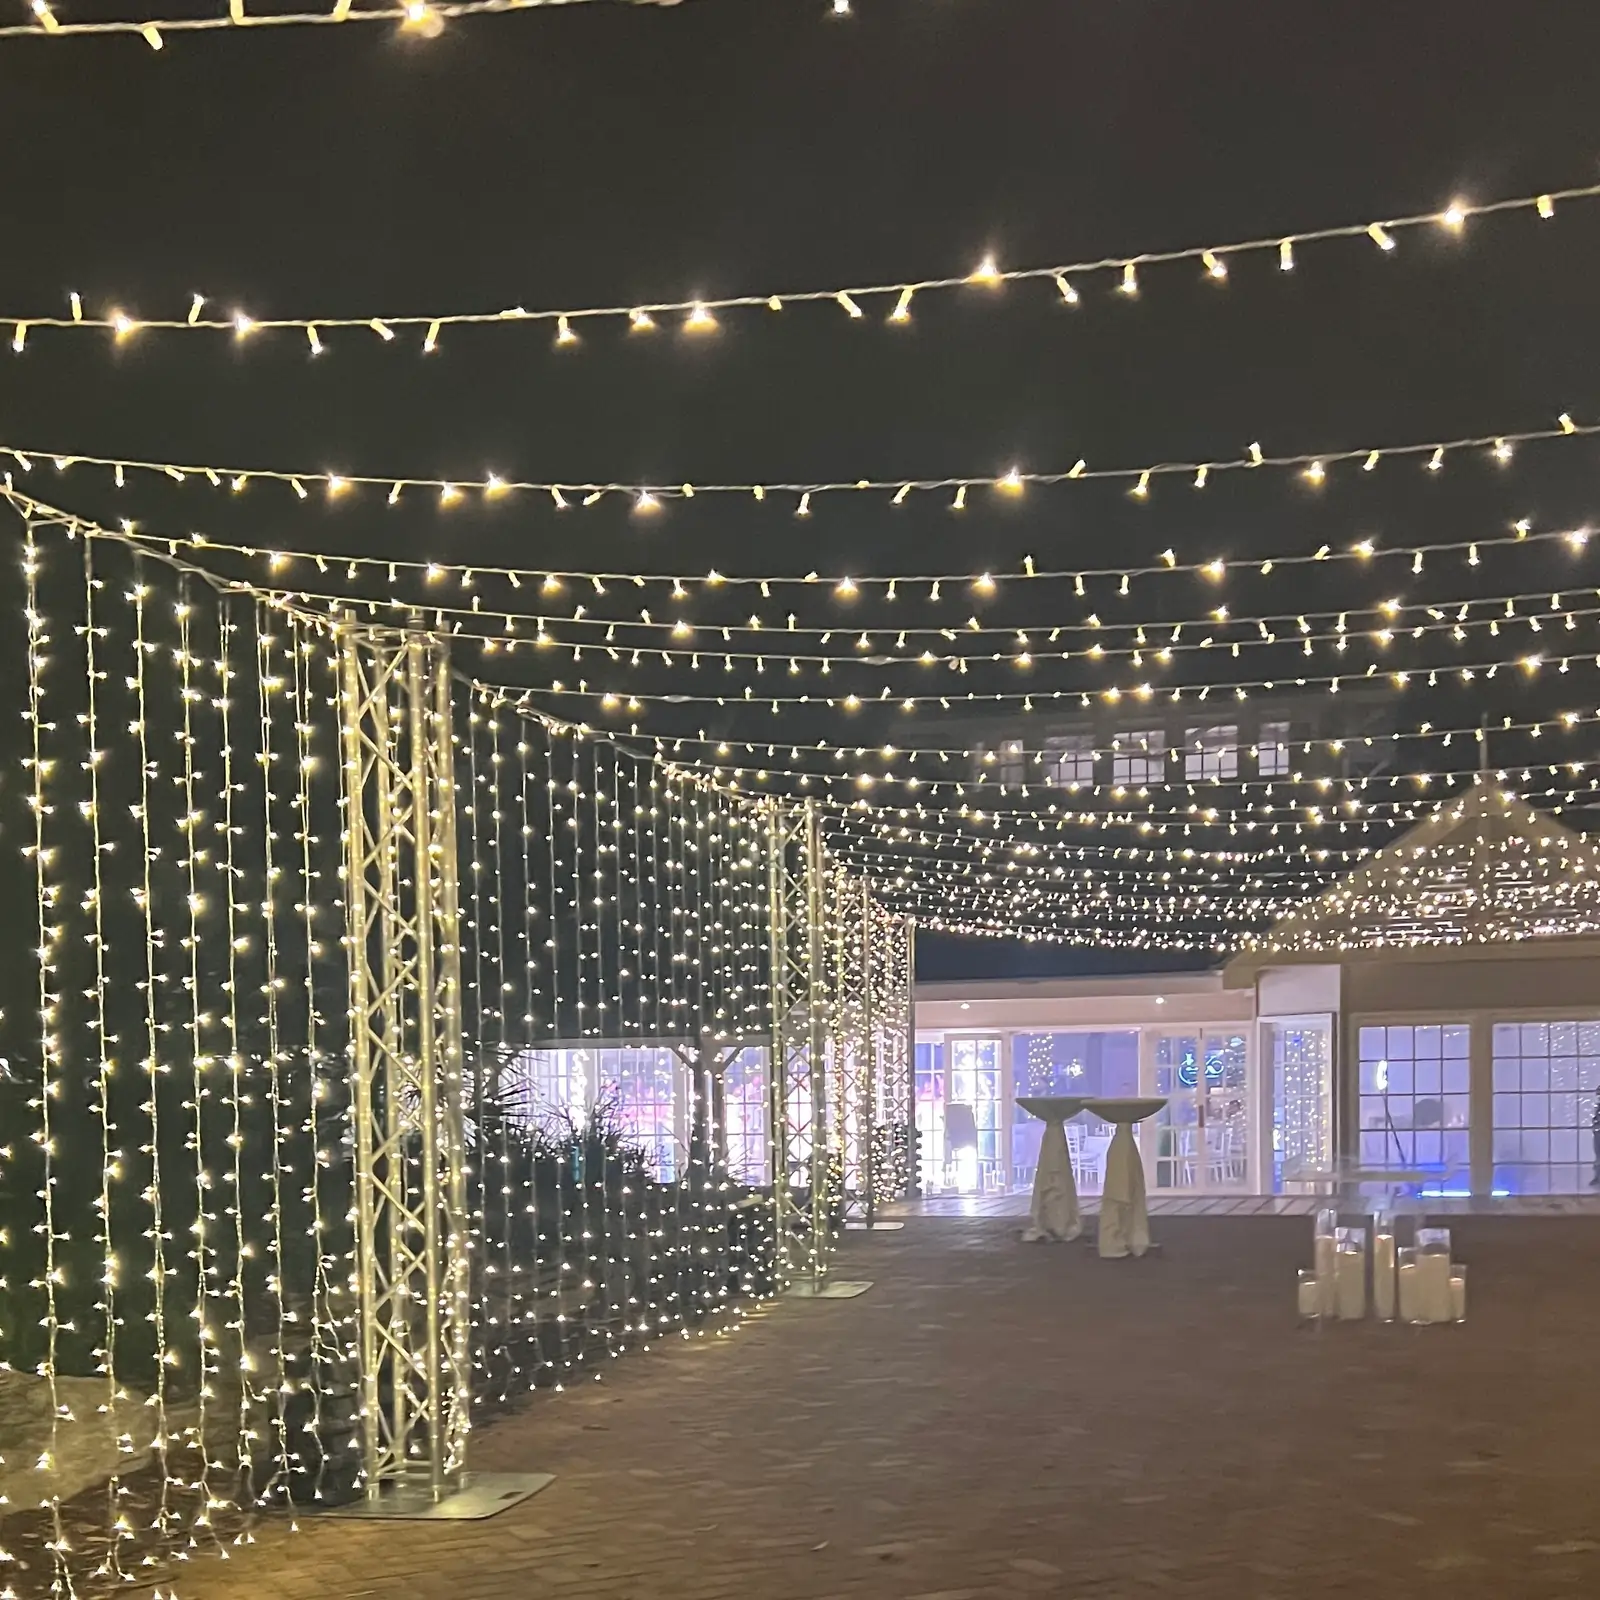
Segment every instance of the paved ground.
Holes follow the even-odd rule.
[[[902,1233],[851,1236],[842,1275],[877,1280],[861,1300],[784,1304],[737,1337],[619,1361],[603,1386],[536,1399],[478,1438],[481,1467],[555,1471],[557,1483],[519,1509],[472,1526],[319,1523],[291,1539],[272,1523],[227,1565],[200,1558],[180,1574],[181,1600],[538,1600],[817,1600],[837,1596],[959,1600],[1039,1594],[1082,1600],[1269,1600],[1325,1596],[1518,1600],[1600,1595],[1600,1224],[1590,1219],[1468,1218],[1457,1224],[1457,1255],[1469,1262],[1473,1302],[1467,1326],[1421,1330],[1365,1324],[1307,1331],[1293,1318],[1293,1274],[1310,1249],[1303,1218],[1173,1218],[1158,1223],[1162,1258],[1105,1264],[1078,1247],[1022,1246],[1005,1219],[912,1219]]]
[[[1313,1195],[1225,1196],[1189,1197],[1157,1194],[1147,1200],[1151,1216],[1312,1216],[1330,1201]],[[1482,1198],[1452,1196],[1427,1200],[1429,1218],[1446,1221],[1455,1216],[1480,1215],[1567,1216],[1600,1215],[1600,1194]],[[895,1214],[909,1213],[926,1216],[1023,1217],[1030,1213],[1031,1193],[1024,1191],[982,1196],[937,1196],[895,1208]],[[1083,1215],[1097,1214],[1100,1203],[1099,1196],[1079,1194]],[[1406,1198],[1400,1204],[1407,1215],[1416,1202]]]

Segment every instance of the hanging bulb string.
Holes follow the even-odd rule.
[[[1349,797],[1366,792],[1366,781],[1304,773],[1262,778],[1199,778],[1181,771],[1168,776],[1089,781],[1063,780],[1042,767],[1031,778],[997,778],[986,772],[929,778],[895,770],[832,772],[777,766],[754,768],[725,763],[684,761],[676,758],[667,762],[667,770],[714,777],[724,784],[759,784],[759,792],[795,794],[779,785],[792,784],[803,792],[818,784],[824,793],[848,791],[864,792],[901,785],[934,798],[943,792],[986,801],[995,796],[1029,795],[1067,797],[1080,808],[1091,801],[1110,802],[1122,807],[1151,803],[1151,797],[1184,794],[1199,806],[1220,790],[1240,796],[1309,793],[1328,797],[1330,789]],[[1398,785],[1413,779],[1376,777],[1371,782]],[[1564,763],[1567,770],[1585,770],[1587,762]],[[1250,753],[1247,746],[1236,751],[1240,760]],[[1314,797],[1302,803],[1316,805]]]
[[[640,755],[675,759],[685,747],[711,748],[726,756],[739,749],[754,758],[764,753],[770,761],[787,747],[791,761],[808,752],[839,758],[880,756],[884,759],[978,760],[988,756],[1026,761],[1053,756],[1046,745],[1008,737],[986,746],[949,747],[887,744],[874,747],[857,742],[834,744],[826,741],[764,740],[708,735],[703,730],[697,735],[637,734],[632,737],[649,742]],[[1318,750],[1334,755],[1356,742],[1373,740],[1385,744],[1416,739],[1440,739],[1446,748],[1456,739],[1473,740],[1480,724],[1448,726],[1425,723],[1417,727],[1349,738],[1325,737],[1289,741],[1308,755]],[[1537,738],[1547,728],[1567,728],[1600,720],[1600,712],[1564,711],[1544,719],[1496,721],[1495,729],[1508,732],[1530,732]],[[1097,741],[1083,752],[1095,761],[1146,756],[1135,730],[1108,743]],[[480,687],[515,698],[535,692],[526,688],[474,680]],[[624,739],[630,736],[601,732],[594,736]],[[716,765],[690,760],[681,763],[688,767]],[[1161,759],[1173,759],[1171,752],[1163,749]]]
[[[892,601],[902,585],[928,585],[927,600],[940,600],[944,585],[964,585],[980,596],[995,594],[1005,584],[1070,581],[1080,597],[1087,582],[1112,579],[1122,582],[1163,574],[1198,575],[1215,584],[1232,574],[1268,575],[1280,567],[1407,557],[1417,572],[1428,557],[1464,553],[1468,565],[1481,565],[1479,552],[1504,546],[1564,541],[1576,550],[1586,547],[1592,532],[1584,526],[1536,531],[1526,519],[1513,523],[1509,531],[1463,539],[1384,547],[1364,538],[1344,548],[1324,544],[1313,550],[1237,558],[1180,559],[1174,550],[1164,551],[1155,561],[1123,567],[1040,569],[1026,556],[1021,573],[972,572],[877,575],[832,579],[813,573],[802,576],[731,576],[715,571],[696,581],[661,572],[626,573],[456,564],[270,548],[212,539],[202,534],[176,535],[151,532],[131,520],[116,530],[18,490],[10,472],[0,481],[0,495],[24,516],[42,525],[53,522],[130,541],[147,550],[162,549],[175,559],[181,550],[231,555],[266,562],[269,577],[297,561],[312,563],[323,573],[340,564],[352,575],[370,569],[420,572],[429,583],[451,578],[465,588],[481,577],[503,578],[516,590],[525,578],[549,595],[566,582],[587,583],[596,594],[604,594],[606,583],[673,586],[675,599],[687,598],[686,581],[702,582],[707,589],[740,586],[818,588],[831,587],[836,598],[849,600],[868,587],[881,587]],[[394,607],[423,613],[436,609],[429,598],[410,600],[359,593],[329,596],[342,605]],[[259,592],[267,586],[210,572],[218,582],[233,582],[246,592]],[[510,615],[551,616],[553,607],[547,603],[544,609],[510,607]],[[506,615],[506,605],[494,606],[489,615]],[[879,625],[880,633],[900,631]]]
[[[1044,684],[1043,670],[1055,663],[1126,663],[1160,675],[1176,656],[1224,655],[1237,660],[1243,653],[1274,649],[1309,658],[1331,648],[1342,656],[1353,643],[1378,653],[1379,659],[1413,671],[1426,669],[1399,661],[1399,651],[1408,644],[1446,634],[1461,644],[1470,632],[1486,630],[1496,637],[1502,629],[1518,623],[1537,633],[1550,626],[1573,632],[1579,621],[1600,614],[1600,607],[1567,606],[1509,613],[1505,607],[1551,597],[1549,590],[1534,594],[1494,597],[1468,603],[1501,607],[1501,615],[1441,617],[1444,606],[1407,608],[1435,612],[1434,620],[1404,625],[1351,627],[1346,625],[1276,634],[1263,627],[1242,637],[1163,638],[1142,644],[1100,645],[1069,651],[1022,644],[1016,650],[896,656],[881,653],[836,655],[797,651],[753,652],[730,650],[710,644],[700,647],[628,646],[562,641],[547,633],[531,637],[456,625],[449,628],[450,637],[482,643],[486,654],[562,653],[575,663],[604,658],[624,673],[646,667],[655,681],[663,668],[733,673],[735,663],[752,668],[756,679],[770,671],[792,678],[805,676],[803,668],[817,668],[819,676],[862,674],[871,676],[913,668],[925,685],[929,669],[942,668],[963,677],[997,666],[1034,673],[1029,682]],[[1214,623],[1206,619],[1176,627],[1217,627],[1231,634],[1250,618]],[[1122,692],[1140,694],[1175,687],[1168,679]],[[1341,613],[1340,624],[1360,613]],[[622,696],[632,692],[621,686],[612,692]]]
[[[132,35],[141,37],[152,50],[161,51],[166,35],[223,31],[238,32],[265,28],[330,25],[358,22],[389,22],[405,31],[431,38],[437,25],[449,20],[510,13],[528,9],[588,3],[592,0],[408,0],[403,4],[369,6],[352,4],[352,0],[334,0],[328,12],[247,12],[242,0],[230,0],[227,15],[79,21],[61,19],[50,0],[33,0],[34,22],[0,25],[0,39],[17,38],[59,39],[95,35]],[[671,4],[674,0],[632,0],[640,4]],[[172,326],[205,326],[187,322]]]
[[[1359,799],[1355,797],[1299,800],[1285,796],[1275,804],[1260,801],[1235,804],[1207,803],[1198,799],[1187,804],[1139,805],[1124,800],[1111,810],[1065,809],[1049,819],[1066,827],[1123,828],[1159,827],[1187,823],[1223,826],[1239,823],[1257,831],[1294,821],[1309,821],[1314,826],[1340,821],[1415,815],[1418,808],[1431,809],[1437,802],[1425,794],[1406,797]],[[975,829],[1030,821],[1042,815],[1035,808],[973,802],[971,784],[965,787],[965,811]],[[1528,789],[1526,793],[1541,799],[1578,791],[1570,784],[1557,784],[1542,790]],[[1007,847],[1004,838],[973,833],[973,841],[992,850]],[[941,813],[947,820],[963,814],[961,808],[945,807]],[[1590,778],[1590,784],[1600,795],[1600,778]],[[847,803],[835,800],[842,809]]]
[[[1049,882],[1133,879],[1143,883],[1175,884],[1189,890],[1208,885],[1230,886],[1317,882],[1342,873],[1373,852],[1369,846],[1325,850],[1264,845],[1251,852],[1207,852],[1229,857],[1218,865],[1182,859],[1202,852],[1152,847],[1143,861],[1051,861],[1058,849],[1026,840],[923,829],[904,839],[879,829],[858,833],[851,824],[858,820],[835,815],[824,822],[842,849],[862,850],[899,864],[949,864],[956,870],[982,869],[997,882]],[[1473,775],[1462,775],[1468,780],[1436,799],[1420,797],[1406,804],[1396,803],[1386,816],[1327,817],[1325,824],[1365,820],[1386,827],[1402,828],[1471,788]],[[1559,800],[1568,811],[1590,811],[1600,804],[1600,781],[1591,779],[1587,790],[1567,787],[1523,788],[1524,797]],[[1216,818],[1207,825],[1229,827],[1227,818]],[[1164,855],[1170,864],[1158,867],[1156,862]],[[1125,849],[1120,854],[1129,859],[1134,853]]]
[[[1521,668],[1531,675],[1546,666],[1560,673],[1589,661],[1588,651],[1565,654],[1526,652],[1504,657],[1389,669],[1372,662],[1365,671],[1299,676],[1290,671],[1268,678],[1160,685],[1146,682],[1079,688],[1060,687],[1010,691],[896,694],[885,688],[878,697],[812,695],[756,695],[747,684],[742,692],[717,695],[602,689],[581,678],[575,685],[558,680],[531,688],[532,693],[567,700],[591,700],[605,713],[636,712],[648,704],[764,707],[776,714],[788,706],[808,706],[852,715],[873,706],[907,713],[929,706],[952,712],[957,706],[1013,704],[1028,712],[1066,703],[1086,709],[1096,703],[1206,703],[1214,697],[1248,698],[1251,693],[1311,689],[1333,694],[1363,686],[1398,692],[1412,685],[1412,680],[1455,676],[1465,682],[1481,673],[1492,678],[1502,669]]]
[[[866,320],[862,301],[893,305],[885,314],[889,323],[908,323],[915,296],[964,289],[994,290],[1009,284],[1042,283],[1052,288],[1051,301],[1073,307],[1082,303],[1077,279],[1116,274],[1116,287],[1128,300],[1139,297],[1139,269],[1189,262],[1201,265],[1207,278],[1225,282],[1229,262],[1245,256],[1275,255],[1280,271],[1293,271],[1297,248],[1366,237],[1391,254],[1399,236],[1424,228],[1459,233],[1469,220],[1523,212],[1549,221],[1558,206],[1600,196],[1600,184],[1588,184],[1476,203],[1457,198],[1445,207],[1401,216],[1162,250],[1129,252],[1043,266],[1007,269],[988,256],[967,272],[851,286],[547,309],[516,306],[500,310],[278,317],[210,310],[205,296],[195,295],[185,316],[145,318],[116,308],[96,316],[73,294],[69,313],[0,316],[25,335],[35,329],[100,329],[122,340],[144,333],[218,331],[246,340],[272,330],[292,330],[307,336],[314,356],[320,351],[322,331],[360,328],[391,344],[400,329],[426,329],[420,350],[431,354],[445,328],[467,325],[555,324],[557,346],[580,345],[579,325],[599,321],[624,322],[632,336],[649,335],[660,318],[677,318],[684,333],[701,336],[718,331],[717,313],[832,303],[852,322]],[[517,8],[519,0],[419,0],[416,4],[363,12],[336,4],[330,14],[250,15],[246,26],[384,19],[417,24],[419,12],[438,19]],[[111,31],[142,34],[155,49],[163,32],[239,27],[239,18],[209,18],[180,21],[83,23],[60,22],[42,0],[39,23],[0,27],[0,38]],[[568,0],[520,0],[522,4],[572,3]]]
[[[1515,661],[1499,661],[1487,663],[1459,664],[1432,670],[1460,676],[1467,673],[1493,675],[1502,667],[1518,666],[1527,673],[1536,672],[1541,665],[1548,664],[1559,671],[1555,662],[1545,663],[1542,658],[1524,656]],[[533,697],[551,692],[542,688],[486,685],[485,687],[499,690],[526,706],[533,703]],[[1191,693],[1191,699],[1198,700],[1215,691],[1281,686],[1285,680],[1270,680],[1264,683],[1241,685],[1211,685]],[[1329,680],[1308,680],[1316,685],[1326,681],[1330,686],[1335,683],[1355,684],[1378,681],[1378,675],[1374,672],[1371,676],[1355,675]],[[1556,713],[1546,720],[1552,726],[1573,727],[1581,718],[1581,714],[1570,712]],[[551,714],[540,712],[549,726],[580,732],[588,731]],[[213,576],[173,558],[164,558],[157,554],[156,559],[165,559],[177,569],[196,571],[209,582],[217,583]],[[309,620],[320,629],[327,630],[332,626],[329,619],[310,612]],[[101,530],[87,529],[75,519],[67,517],[63,519],[68,526],[76,531],[93,533]],[[1418,736],[1437,735],[1438,729],[1418,729]],[[742,704],[747,702],[734,698],[724,699],[722,703]],[[228,592],[229,585],[225,582],[218,584],[220,592]],[[1382,675],[1388,678],[1409,676],[1403,673]],[[975,700],[994,697],[974,696],[960,697]],[[1070,694],[1058,694],[1054,698],[1071,698]],[[811,704],[826,703],[814,699],[804,702]],[[1528,727],[1540,727],[1543,723],[1532,723]],[[1017,695],[1004,698],[1032,698]],[[115,539],[123,536],[117,535],[106,535]],[[657,735],[657,740],[671,737]],[[1170,696],[1171,690],[1163,692]],[[942,697],[927,697],[937,699]]]
[[[825,796],[815,797],[817,806],[853,816],[876,815],[902,828],[913,818],[960,817],[973,826],[998,827],[1002,819],[1053,826],[1057,833],[1067,827],[1152,829],[1164,837],[1169,828],[1207,826],[1205,815],[1209,811],[1215,826],[1301,833],[1300,821],[1275,820],[1248,811],[1223,817],[1215,809],[1196,805],[1191,811],[1174,814],[1182,821],[1156,822],[1140,812],[1101,812],[971,805],[966,797],[976,785],[954,779],[943,783],[961,798],[960,806],[931,808],[920,804],[879,805],[863,797],[847,802]],[[532,704],[529,691],[479,683],[473,687],[516,709],[518,714],[558,737],[603,740],[629,748],[606,733],[554,718]],[[662,771],[679,781],[689,781],[706,791],[726,792],[755,815],[767,801],[752,795],[726,777],[687,772],[669,760],[658,760]],[[1561,712],[1541,722],[1517,723],[1507,716],[1495,725],[1496,731],[1526,731],[1536,738],[1546,729],[1567,731],[1581,723],[1600,722],[1599,710],[1593,713]],[[1413,735],[1384,735],[1382,743],[1403,737],[1435,737],[1447,749],[1455,738],[1475,740],[1481,727],[1449,730],[1423,727]],[[1365,832],[1366,820],[1333,817],[1304,826],[1307,833],[1326,827],[1360,826]],[[1135,845],[1120,848],[1148,853],[1157,846]],[[1344,746],[1340,740],[1321,741],[1335,752]],[[652,759],[648,750],[631,752],[643,762]],[[1300,808],[1324,812],[1329,806]],[[1052,851],[1062,847],[1052,841]]]
[[[798,515],[811,515],[816,497],[839,494],[889,495],[897,506],[913,494],[952,491],[964,496],[955,510],[966,509],[965,494],[984,488],[1010,499],[1032,487],[1052,487],[1070,483],[1133,481],[1139,500],[1148,498],[1152,480],[1188,476],[1194,489],[1203,489],[1215,473],[1298,469],[1315,488],[1325,483],[1332,467],[1353,463],[1369,473],[1384,461],[1425,459],[1426,469],[1437,474],[1454,454],[1482,451],[1504,466],[1520,445],[1594,436],[1600,424],[1578,422],[1564,411],[1555,426],[1435,440],[1292,454],[1267,453],[1254,442],[1238,456],[1196,461],[1155,461],[1136,466],[1091,467],[1082,458],[1068,468],[1039,473],[1014,467],[1001,474],[844,480],[675,483],[519,479],[499,476],[447,478],[425,475],[343,473],[317,468],[264,468],[164,461],[37,449],[0,443],[0,457],[8,457],[25,476],[47,462],[62,474],[78,466],[111,469],[116,487],[125,488],[131,472],[181,483],[197,480],[238,495],[257,482],[287,486],[300,502],[314,490],[336,502],[361,487],[383,489],[390,504],[398,503],[408,491],[429,491],[444,507],[461,506],[470,493],[492,503],[518,492],[538,493],[559,512],[596,506],[609,497],[625,498],[640,517],[659,512],[666,501],[688,501],[707,495],[748,497],[760,504],[775,494],[795,498]],[[342,555],[335,558],[377,565],[418,565]],[[900,581],[952,580],[949,574],[917,574]],[[719,577],[718,582],[760,582],[760,578]],[[634,574],[599,573],[600,577],[631,578]],[[480,571],[512,570],[485,566]]]
[[[1471,609],[1560,599],[1561,587],[1404,601],[1396,597],[1325,609],[1237,613],[1222,605],[1189,615],[1102,620],[1096,612],[1085,620],[982,624],[974,614],[958,625],[895,626],[838,622],[830,625],[696,623],[684,616],[653,617],[647,609],[637,618],[594,616],[581,603],[570,618],[549,609],[485,607],[476,594],[471,605],[436,597],[402,600],[233,578],[212,572],[216,583],[238,586],[239,592],[279,596],[300,607],[394,612],[397,623],[431,618],[433,627],[508,650],[529,647],[585,650],[677,660],[699,658],[761,662],[896,665],[1068,658],[1068,652],[1048,649],[1064,634],[1089,635],[1095,642],[1085,653],[1101,656],[1219,647],[1217,640],[1182,641],[1185,629],[1257,629],[1256,636],[1239,643],[1296,643],[1320,637],[1311,623],[1338,622],[1334,635],[1411,631],[1400,619],[1421,611],[1443,625],[1470,620]],[[1498,545],[1560,540],[1579,552],[1590,542],[1587,528],[1470,541],[1444,548],[1474,552]],[[95,530],[88,536],[126,540],[141,549],[173,555],[172,542],[134,532]],[[945,646],[1008,637],[1017,647],[1012,653],[934,649],[933,639]],[[783,640],[805,636],[826,644],[838,636],[851,647],[835,651],[796,649]],[[734,634],[772,641],[767,650],[728,649]],[[1264,628],[1298,629],[1287,641],[1261,637]],[[930,641],[917,655],[899,655],[914,639]],[[479,569],[467,569],[462,587],[471,589]],[[1348,625],[1364,617],[1377,619],[1371,629]],[[580,631],[576,640],[554,632],[555,627]],[[1234,571],[1248,572],[1255,563],[1235,563]],[[1565,589],[1581,594],[1584,585],[1568,584]],[[532,624],[533,632],[519,632],[518,624]],[[657,642],[662,633],[679,643]]]

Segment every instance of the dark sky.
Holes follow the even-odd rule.
[[[987,249],[1017,266],[1250,237],[1586,183],[1599,178],[1600,6],[1563,0],[1516,8],[1480,0],[1274,0],[858,0],[853,18],[832,19],[823,0],[692,0],[665,11],[602,3],[460,22],[426,42],[375,25],[177,37],[157,56],[136,39],[9,41],[0,46],[0,129],[8,152],[0,316],[58,311],[73,288],[92,306],[181,316],[193,291],[261,315],[363,315],[785,290],[967,271]],[[1221,290],[1187,266],[1149,271],[1137,304],[1098,289],[1068,313],[1045,284],[924,298],[909,330],[848,321],[833,307],[731,315],[711,340],[594,330],[577,350],[552,350],[547,325],[451,331],[434,357],[348,331],[313,363],[300,337],[144,336],[115,351],[100,335],[35,333],[23,358],[0,360],[0,441],[50,450],[385,473],[679,480],[926,476],[1238,454],[1249,439],[1289,452],[1546,427],[1559,411],[1600,419],[1595,283],[1600,203],[1587,202],[1542,225],[1527,215],[1404,240],[1392,258],[1362,240],[1305,249],[1294,275],[1242,261]],[[783,507],[682,505],[644,526],[605,506],[572,522],[527,501],[445,515],[421,502],[390,512],[376,495],[328,509],[264,491],[235,501],[202,487],[125,491],[78,472],[47,486],[72,509],[299,546],[668,570],[1015,569],[1024,550],[1068,565],[1148,558],[1156,550],[1291,550],[1370,534],[1390,542],[1592,517],[1592,447],[1530,449],[1506,474],[1470,463],[1435,480],[1410,469],[1310,490],[1280,475],[1130,503],[1122,490],[1073,486],[955,519],[934,503],[900,514],[847,498],[798,525]]]

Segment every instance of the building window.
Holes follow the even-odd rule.
[[[945,1050],[942,1041],[917,1042],[914,1048],[915,1103],[921,1171],[920,1186],[923,1194],[943,1193],[946,1158],[944,1115],[946,1096]]]
[[[673,1182],[679,1175],[681,1152],[686,1148],[690,1100],[687,1071],[677,1053],[668,1048],[541,1048],[518,1053],[506,1077],[515,1115],[527,1124],[561,1135],[580,1130],[600,1107],[614,1120],[626,1142],[643,1152],[649,1173],[661,1182]]]
[[[1257,748],[1257,767],[1259,775],[1264,777],[1286,776],[1290,770],[1290,725],[1287,721],[1263,722],[1260,727]]]
[[[723,1079],[723,1134],[729,1174],[734,1182],[757,1187],[770,1181],[768,1125],[767,1051],[757,1046],[742,1049],[725,1068]]]
[[[1600,1087],[1600,1021],[1556,1021],[1533,1023],[1495,1023],[1492,1030],[1494,1191],[1516,1194],[1570,1194],[1589,1191],[1600,1168],[1600,1130],[1596,1124],[1597,1091]]]
[[[999,756],[999,774],[1001,783],[1006,786],[1020,787],[1027,782],[1025,742],[1018,740],[1008,740],[1001,746]]]
[[[1238,772],[1238,730],[1236,725],[1218,725],[1209,727],[1189,728],[1186,733],[1185,776],[1190,779],[1235,779]]]
[[[1092,733],[1058,736],[1047,740],[1044,747],[1046,767],[1050,783],[1060,787],[1091,784],[1094,780],[1094,745]]]
[[[1469,1167],[1470,1025],[1446,1024],[1361,1027],[1359,1031],[1359,1159],[1363,1169],[1419,1170],[1430,1175],[1429,1187],[1467,1188]]]
[[[1112,774],[1114,783],[1137,785],[1157,783],[1163,780],[1167,750],[1165,733],[1160,730],[1142,730],[1118,735],[1113,745]]]

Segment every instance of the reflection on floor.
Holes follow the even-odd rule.
[[[1600,1195],[1473,1198],[1453,1195],[1402,1201],[1397,1209],[1409,1212],[1425,1210],[1429,1215],[1600,1215]],[[1328,1201],[1312,1196],[1151,1196],[1147,1202],[1151,1216],[1311,1216]],[[888,1216],[1022,1217],[1030,1212],[1030,1196],[1022,1192],[1005,1195],[935,1197],[884,1208]],[[1083,1196],[1080,1203],[1086,1216],[1099,1212],[1099,1196]]]

